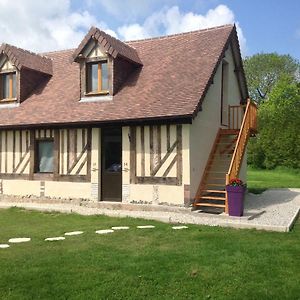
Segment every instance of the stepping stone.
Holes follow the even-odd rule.
[[[12,238],[7,242],[12,243],[17,243],[28,242],[32,239],[30,238]]]
[[[3,249],[11,247],[7,244],[0,244],[0,249]]]
[[[106,229],[104,230],[98,230],[94,232],[97,234],[105,234],[112,233],[115,231],[111,229]]]
[[[72,232],[67,232],[63,235],[67,236],[71,236],[83,234],[83,231],[74,231]]]
[[[126,230],[130,228],[127,226],[118,226],[116,227],[112,227],[113,230]]]
[[[137,228],[142,229],[146,229],[155,228],[155,226],[151,225],[146,225],[142,226],[137,226]]]
[[[177,230],[183,229],[187,229],[189,227],[185,226],[173,226],[172,229]]]
[[[52,237],[48,238],[45,238],[45,241],[56,241],[65,240],[65,237]]]

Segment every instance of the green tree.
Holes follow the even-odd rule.
[[[266,54],[260,53],[262,54],[257,54],[250,57],[246,57],[244,60],[244,66],[249,90],[250,98],[254,100],[259,103],[267,98],[273,88],[281,77],[287,75],[295,78],[297,72],[300,66],[298,61],[289,55],[280,55],[273,53]]]
[[[259,135],[251,144],[249,148],[249,162],[257,167],[274,168],[278,166],[284,166],[292,168],[300,168],[300,85],[293,77],[285,75],[280,78],[269,94],[268,99],[260,105],[258,117],[259,123]]]

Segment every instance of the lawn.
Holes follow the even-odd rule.
[[[101,216],[82,216],[74,214],[45,213],[28,211],[14,208],[0,211],[0,243],[6,243],[10,237],[32,237],[32,242],[11,245],[9,249],[0,249],[0,299],[273,299],[299,299],[300,291],[300,242],[300,225],[299,220],[291,233],[276,233],[251,230],[239,230],[224,228],[190,225],[188,229],[180,230],[173,230],[170,224],[127,218],[112,218]],[[84,235],[67,237],[65,241],[45,242],[44,237],[57,236],[71,230],[84,230]],[[94,231],[122,225],[130,226],[129,230],[116,232],[106,235],[96,235]],[[137,229],[135,225],[155,224],[155,229]]]
[[[287,169],[285,168],[280,168],[272,170],[255,169],[248,166],[247,175],[247,185],[250,192],[257,193],[262,192],[267,189],[272,188],[300,188],[300,170]]]

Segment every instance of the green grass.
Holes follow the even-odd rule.
[[[55,213],[44,213],[14,209],[0,210],[0,243],[5,243],[10,237],[32,237],[32,242],[11,245],[9,249],[0,249],[0,299],[217,299],[299,299],[300,291],[300,242],[300,221],[296,225],[291,233],[280,233],[201,226],[191,226],[185,230],[172,230],[170,225],[157,222],[126,218],[121,219],[98,216],[67,215]],[[84,235],[69,237],[64,241],[54,242],[44,242],[45,237],[62,235],[65,231],[84,230]],[[132,226],[129,230],[106,235],[96,235],[93,231],[120,225]],[[140,230],[134,226],[152,224],[156,225],[156,229]]]
[[[296,170],[283,168],[280,168],[272,170],[256,169],[248,167],[247,174],[247,186],[249,191],[253,193],[260,193],[270,188],[300,188],[300,170]]]

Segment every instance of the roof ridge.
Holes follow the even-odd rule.
[[[142,39],[132,40],[124,41],[124,43],[135,43],[147,41],[157,40],[175,37],[178,36],[191,34],[199,32],[205,32],[219,29],[229,27],[233,28],[236,25],[232,24],[226,24],[218,26],[194,30],[172,34],[159,36],[155,37],[151,37]]]
[[[43,55],[42,55],[39,53],[34,52],[20,47],[18,47],[14,45],[7,43],[2,43],[1,46],[5,46],[12,47],[18,50],[20,50],[27,53],[31,55],[33,55],[43,58],[49,59],[49,58]]]
[[[42,56],[47,58],[47,55],[52,54],[66,52],[73,51],[77,48],[67,48],[69,49],[54,50],[53,51],[41,52],[37,53],[40,55],[44,55]]]
[[[102,32],[106,35],[110,37],[109,38],[113,39],[114,41],[121,42],[127,47],[129,47],[135,50],[136,50],[136,48],[131,46],[131,45],[126,44],[126,41],[123,41],[111,35],[104,30],[100,29],[101,28],[95,27],[94,26],[92,27],[96,29],[95,30]]]

